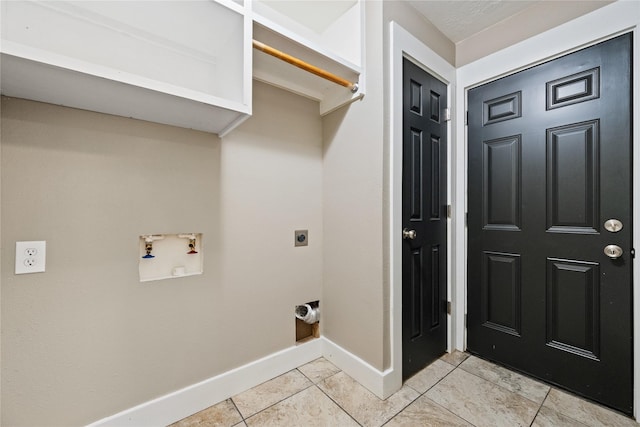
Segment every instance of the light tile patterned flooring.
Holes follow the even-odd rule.
[[[509,370],[461,352],[455,352],[444,356],[405,382],[400,390],[385,400],[381,400],[325,359],[320,358],[173,424],[171,427],[204,426],[248,427],[261,426],[333,426],[337,427],[362,426],[366,427],[385,426],[389,427],[444,426],[508,427],[523,426],[541,427],[556,426],[638,426],[636,422],[619,414]]]

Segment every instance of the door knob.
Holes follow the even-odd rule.
[[[403,239],[410,239],[412,240],[416,238],[416,234],[417,235],[415,230],[409,230],[408,228],[404,228],[402,232],[402,235]]]
[[[609,245],[604,248],[604,253],[609,257],[612,259],[616,259],[623,255],[623,249],[616,245]]]

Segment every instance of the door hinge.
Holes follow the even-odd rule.
[[[634,258],[635,258],[636,255],[635,248],[631,248],[630,253],[633,259]]]
[[[447,205],[446,210],[447,214],[447,218],[452,218],[452,205],[448,204],[450,205]]]
[[[444,112],[445,120],[446,121],[450,121],[451,119],[451,112],[450,108],[445,108]]]
[[[468,125],[469,121],[469,111],[466,111],[465,118],[465,125]]]
[[[464,319],[464,323],[465,329],[468,325],[467,320],[467,314],[465,314]]]
[[[465,213],[465,226],[469,227],[468,226],[468,213],[469,212]]]
[[[451,301],[447,301],[447,314],[451,314],[452,307],[451,305]]]

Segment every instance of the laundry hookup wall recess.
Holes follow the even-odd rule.
[[[179,233],[177,234],[149,234],[139,236],[138,241],[139,249],[138,253],[140,282],[144,282],[203,274],[203,239],[201,233]]]

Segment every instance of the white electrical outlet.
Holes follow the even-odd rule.
[[[20,274],[45,272],[46,258],[46,241],[29,241],[25,242],[16,242],[15,270],[15,274]]]

